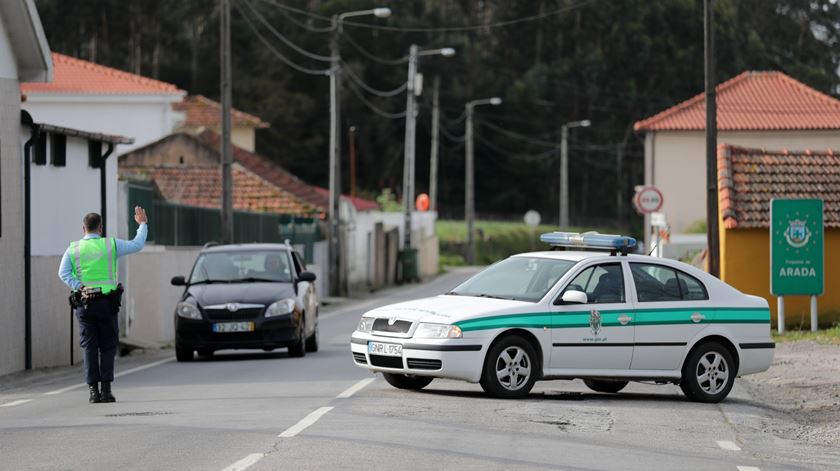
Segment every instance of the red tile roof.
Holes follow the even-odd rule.
[[[823,152],[802,151],[792,152],[742,148],[724,144],[718,147],[719,206],[726,229],[745,228],[769,228],[769,201],[774,198],[816,198],[824,200],[825,227],[840,228],[840,153],[831,150]]]
[[[156,186],[159,193],[168,202],[205,208],[218,209],[221,205],[221,172],[218,166],[208,167],[159,166],[155,167],[138,167],[121,169],[121,175],[147,178]],[[234,164],[232,168],[233,184],[233,205],[235,210],[244,211],[312,216],[317,210],[289,193],[276,187],[238,164]]]
[[[204,126],[216,128],[221,127],[221,105],[217,102],[200,95],[192,95],[187,97],[181,102],[172,104],[174,110],[186,113],[184,126]],[[232,112],[232,118],[233,126],[243,127],[264,128],[268,128],[269,124],[262,121],[259,117],[240,111],[234,109]]]
[[[840,129],[840,101],[811,88],[783,73],[775,71],[761,72],[747,71],[717,86],[717,120],[718,130],[726,131],[749,130],[795,130]],[[644,120],[635,123],[634,130],[643,131],[705,130],[705,98],[703,93]]]
[[[21,83],[21,91],[24,95],[37,93],[52,94],[83,94],[106,95],[122,94],[139,95],[181,95],[185,93],[175,85],[119,70],[57,53],[52,53],[54,68],[54,74],[53,81],[48,83]]]

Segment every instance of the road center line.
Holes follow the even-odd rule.
[[[223,470],[224,471],[240,471],[244,470],[248,468],[256,463],[265,456],[263,453],[253,453],[255,454],[250,454],[244,458],[234,463]]]
[[[168,358],[150,363],[121,372],[115,375],[115,378],[121,377],[130,374],[154,367],[170,362],[174,361],[173,357]],[[82,388],[88,385],[85,383],[80,383],[74,385],[48,392],[44,393],[44,395],[56,395],[76,389]]]
[[[738,445],[731,441],[716,441],[717,445],[722,449],[730,451],[741,451],[741,449]]]
[[[33,399],[19,399],[21,400],[16,400],[8,403],[0,404],[0,407],[11,407],[24,404],[29,402]]]
[[[737,470],[740,471],[759,471],[761,470],[757,467],[747,466],[737,466]]]
[[[349,398],[362,389],[371,383],[377,378],[372,377],[361,380],[338,395],[337,398]]]
[[[290,438],[295,436],[313,424],[324,415],[334,408],[332,407],[321,407],[311,413],[294,425],[277,436],[280,438]]]

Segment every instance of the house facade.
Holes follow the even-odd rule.
[[[718,143],[751,148],[806,150],[840,149],[840,101],[817,91],[780,72],[745,72],[717,86],[717,110]],[[705,98],[701,94],[647,119],[635,123],[634,130],[645,133],[645,185],[656,185],[663,193],[664,202],[661,210],[666,216],[672,233],[680,234],[706,220]],[[645,234],[649,238],[650,224],[646,217]]]

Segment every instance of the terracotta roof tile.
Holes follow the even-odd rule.
[[[766,72],[745,72],[717,86],[717,130],[727,131],[744,130],[775,130],[840,129],[840,101],[822,93],[780,72],[770,71]],[[644,120],[636,122],[633,128],[637,131],[705,130],[705,98],[703,93]]]
[[[830,150],[824,152],[802,151],[792,152],[742,148],[723,144],[718,149],[719,208],[726,228],[769,228],[769,209],[771,198],[818,198],[824,200],[825,227],[840,228],[840,154]]]
[[[54,68],[54,77],[52,82],[46,83],[21,83],[21,91],[24,95],[37,93],[52,94],[84,94],[107,95],[125,94],[138,95],[181,95],[185,93],[175,85],[134,74],[57,53],[52,53]]]
[[[186,119],[184,123],[185,126],[204,126],[216,128],[221,127],[221,105],[217,102],[200,95],[193,95],[185,97],[183,101],[172,105],[176,111],[184,112]],[[270,127],[268,123],[262,121],[259,117],[240,111],[232,109],[232,120],[234,126],[259,128],[261,129]]]

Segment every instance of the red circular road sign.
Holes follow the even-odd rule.
[[[658,211],[661,209],[663,202],[663,196],[660,190],[653,186],[647,186],[640,189],[636,193],[633,201],[636,208],[641,214],[646,214]]]

